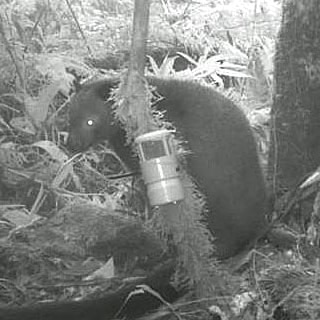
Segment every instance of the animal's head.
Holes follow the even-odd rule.
[[[68,143],[69,148],[74,151],[83,151],[96,142],[112,138],[117,129],[114,125],[114,117],[112,109],[112,101],[108,101],[112,89],[116,84],[116,80],[104,79],[85,85],[75,94],[70,103],[69,116],[70,125]]]

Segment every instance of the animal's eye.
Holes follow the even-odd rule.
[[[89,126],[93,126],[94,122],[92,119],[88,119],[90,120],[87,120],[87,125]]]

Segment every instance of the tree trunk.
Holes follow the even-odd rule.
[[[272,136],[270,152],[269,171],[273,184],[273,188],[276,192],[284,188],[291,189],[309,172],[317,168],[320,164],[320,0],[285,0],[283,6],[282,22],[276,50],[275,67],[275,88],[272,112]]]

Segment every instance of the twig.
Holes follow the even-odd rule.
[[[70,11],[75,22],[83,40],[84,40],[86,46],[88,50],[90,56],[93,56],[92,51],[88,43],[87,38],[86,38],[84,33],[76,16],[75,12],[74,12],[70,3],[69,0],[65,0],[66,3]]]

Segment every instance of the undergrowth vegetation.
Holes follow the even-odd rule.
[[[72,155],[66,148],[68,125],[68,104],[79,83],[106,75],[120,74],[127,65],[130,49],[133,0],[85,0],[77,1],[7,0],[0,4],[0,151],[0,260],[0,277],[5,280],[0,289],[0,301],[20,304],[61,295],[67,298],[82,296],[92,291],[96,283],[84,283],[82,291],[71,286],[52,287],[55,281],[64,282],[85,277],[101,266],[101,249],[104,260],[113,257],[119,270],[127,274],[136,268],[151,268],[157,261],[154,251],[159,257],[165,250],[149,229],[150,213],[141,182],[132,178],[112,179],[117,174],[125,172],[125,167],[117,156],[104,143],[83,154]],[[262,165],[266,168],[269,136],[269,114],[272,96],[272,79],[275,36],[280,23],[280,3],[275,0],[222,0],[208,1],[161,0],[152,2],[147,50],[147,72],[162,76],[174,76],[203,82],[214,87],[239,105],[247,115],[257,139]],[[265,319],[272,314],[282,314],[289,308],[297,317],[291,319],[315,319],[309,311],[319,313],[318,307],[312,306],[312,297],[306,294],[320,294],[312,287],[319,270],[314,268],[305,269],[297,264],[278,270],[278,264],[304,260],[294,254],[289,257],[265,247],[261,252],[255,254],[254,276],[248,269],[239,277],[229,279],[229,284],[220,295],[229,295],[226,304],[233,305],[233,314],[250,319]],[[244,295],[238,287],[239,282],[255,289]],[[39,294],[32,285],[33,282],[48,286]],[[118,237],[125,228],[131,236],[121,242]],[[140,250],[129,253],[133,239]],[[98,241],[102,237],[108,246],[100,249]],[[99,258],[88,261],[86,256],[93,253]],[[51,225],[43,227],[47,218],[53,218]],[[136,223],[137,219],[145,224],[142,230]],[[109,214],[107,224],[104,219],[105,209]]]
[[[2,71],[0,76],[1,106],[1,149],[16,159],[12,162],[5,157],[0,157],[5,169],[9,164],[14,167],[18,165],[19,170],[32,167],[27,155],[36,152],[45,152],[61,165],[67,156],[63,154],[67,131],[67,108],[70,95],[74,92],[74,84],[118,70],[125,65],[129,54],[133,5],[132,1],[81,1],[72,4],[68,1],[52,1],[9,1],[1,5],[0,31],[2,40],[0,46]],[[225,94],[242,106],[250,118],[258,139],[263,161],[266,161],[266,143],[268,139],[268,130],[264,127],[268,121],[268,107],[270,106],[272,73],[273,37],[279,25],[279,5],[275,2],[262,1],[257,8],[249,1],[195,1],[155,1],[151,7],[151,13],[148,46],[148,71],[163,76],[171,75],[204,81],[217,87]],[[67,176],[65,169],[56,174],[63,175],[58,179],[61,184]],[[30,179],[30,173],[16,179]],[[41,147],[32,144],[41,141]]]

